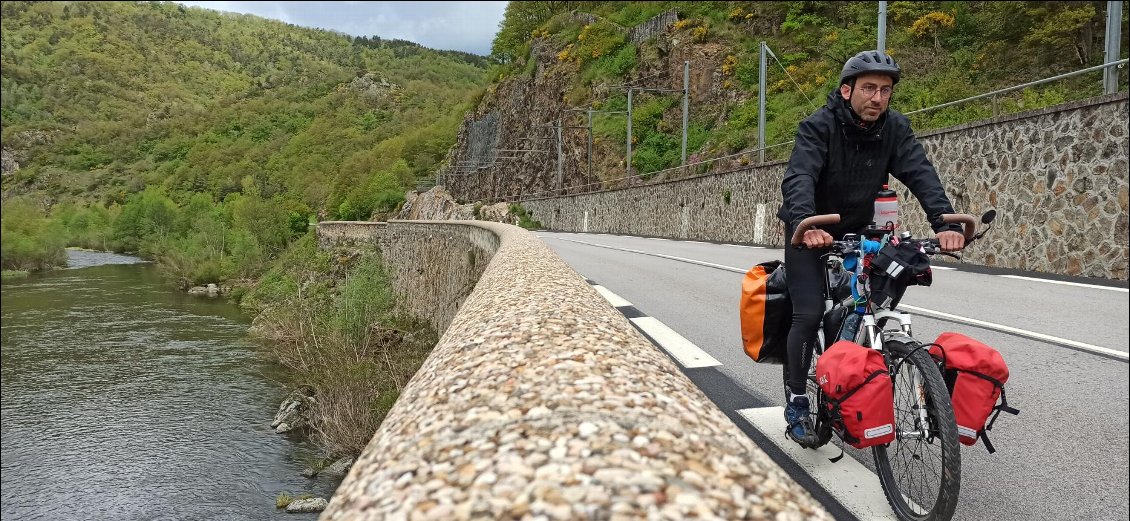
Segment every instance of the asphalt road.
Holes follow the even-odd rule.
[[[913,310],[915,336],[930,341],[943,331],[960,331],[999,349],[1012,373],[1006,387],[1009,403],[1022,411],[1019,416],[1002,415],[990,436],[998,452],[990,455],[980,444],[962,448],[962,483],[956,519],[1032,520],[1053,519],[1126,520],[1130,515],[1130,367],[1127,361],[1130,308],[1125,284],[1076,280],[1093,286],[1005,277],[1009,275],[1042,278],[1037,273],[977,273],[958,265],[956,270],[936,269],[932,287],[910,287],[902,302]],[[683,370],[740,427],[839,519],[867,517],[845,505],[852,501],[842,492],[819,484],[829,479],[826,469],[806,470],[796,457],[780,447],[781,432],[762,432],[738,411],[783,405],[780,366],[755,365],[742,350],[737,309],[744,270],[766,260],[782,259],[782,250],[743,246],[607,235],[537,232],[544,242],[584,277],[630,302],[639,312],[655,318],[718,360],[719,366]],[[1017,329],[1004,333],[996,327],[937,319],[936,311]],[[846,452],[866,468],[874,470],[870,452],[848,448]]]

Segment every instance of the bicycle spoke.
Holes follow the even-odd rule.
[[[894,403],[897,438],[882,452],[887,468],[888,482],[891,489],[887,494],[895,494],[901,506],[896,508],[910,518],[933,519],[932,514],[939,503],[943,489],[950,486],[945,475],[946,457],[939,435],[943,435],[935,421],[934,411],[925,382],[930,379],[922,370],[932,368],[922,356],[916,360],[903,360],[898,373],[894,375]]]

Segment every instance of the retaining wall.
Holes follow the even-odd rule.
[[[1125,92],[920,134],[920,140],[939,172],[957,211],[977,215],[992,207],[999,211],[992,233],[965,252],[965,262],[998,267],[1126,280],[1130,261],[1130,233],[1128,217],[1128,163],[1130,140],[1127,96]],[[522,201],[523,206],[549,230],[581,231],[783,246],[783,228],[774,214],[781,203],[780,186],[786,163],[771,163],[737,171],[591,194]],[[920,235],[930,232],[918,203],[893,177],[890,184],[900,192],[900,217],[905,227]]]
[[[408,385],[324,512],[321,519],[505,519],[528,518],[577,519],[709,518],[730,519],[831,519],[816,503],[759,449],[674,365],[539,239],[517,227],[497,223],[412,221],[388,223],[320,223],[319,244],[380,247],[400,296],[415,298],[435,291],[435,302],[414,307],[444,332],[434,350]],[[445,298],[458,308],[450,319]],[[474,286],[463,300],[463,288]]]

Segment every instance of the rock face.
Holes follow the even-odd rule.
[[[315,402],[313,387],[304,386],[292,392],[283,402],[278,410],[271,425],[280,434],[308,426],[310,422],[310,414]]]
[[[659,175],[646,182],[639,177],[627,178],[624,143],[594,138],[590,162],[586,113],[579,108],[592,100],[600,100],[625,93],[603,84],[577,88],[580,69],[575,61],[561,57],[563,43],[548,37],[532,40],[529,73],[512,75],[489,87],[477,108],[466,116],[447,160],[448,167],[439,172],[438,183],[445,184],[458,201],[484,201],[528,199],[639,185],[666,179],[671,175]],[[712,119],[718,126],[728,119],[727,107],[738,106],[749,94],[733,87],[732,66],[722,71],[728,55],[736,51],[711,42],[696,42],[688,28],[679,29],[677,11],[667,11],[633,28],[621,27],[636,49],[636,66],[623,81],[635,80],[642,87],[682,89],[684,62],[690,62],[689,100],[691,113],[696,120]],[[677,140],[681,132],[681,102],[664,112],[657,126]],[[576,12],[574,21],[586,24],[612,22]],[[558,134],[561,142],[560,167],[558,171]],[[641,174],[637,163],[631,174]],[[688,150],[688,158],[700,151]]]
[[[406,201],[396,219],[409,220],[477,220],[500,222],[517,225],[519,219],[509,211],[509,207],[504,203],[497,203],[492,205],[470,204],[459,205],[444,186],[436,186],[426,192],[421,193],[413,192],[407,192]]]
[[[328,501],[323,498],[308,498],[304,499],[299,499],[291,502],[286,508],[286,513],[315,513],[323,511],[328,505]]]

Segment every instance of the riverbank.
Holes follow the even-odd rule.
[[[288,383],[294,388],[310,388],[310,403],[300,429],[287,429],[301,432],[324,451],[326,462],[359,455],[407,383],[439,340],[436,332],[425,323],[399,314],[387,274],[378,252],[349,250],[319,251],[312,234],[295,241],[268,272],[241,298],[241,306],[254,316],[251,333],[264,340],[268,357],[286,369]]]

